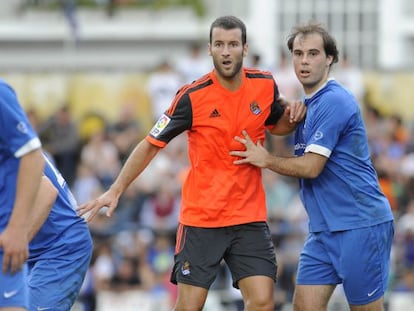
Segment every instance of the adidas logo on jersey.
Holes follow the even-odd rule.
[[[211,112],[210,117],[211,118],[219,117],[221,116],[217,109],[215,109]]]

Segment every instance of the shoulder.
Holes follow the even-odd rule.
[[[324,96],[326,101],[331,108],[336,109],[340,108],[341,111],[345,113],[346,112],[351,114],[355,113],[359,111],[359,106],[357,101],[354,95],[347,89],[335,80],[332,80],[328,82],[326,89],[327,89]]]
[[[211,74],[207,74],[189,84],[185,84],[185,85],[181,87],[177,93],[178,96],[181,97],[185,95],[188,95],[195,92],[199,92],[208,91],[209,87],[213,85],[213,81],[210,75]]]
[[[8,83],[1,79],[0,80],[0,96],[7,96],[14,95],[15,93],[13,89]]]
[[[335,81],[329,81],[327,85],[316,94],[314,96],[307,112],[315,117],[313,118],[318,118],[326,120],[330,120],[338,124],[346,124],[350,119],[359,114],[359,107],[354,97],[348,91]]]
[[[256,79],[275,80],[273,79],[273,75],[270,71],[266,71],[253,68],[244,68],[245,76],[249,79]]]

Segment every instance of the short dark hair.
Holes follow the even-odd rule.
[[[210,31],[210,43],[212,43],[212,32],[214,28],[222,28],[228,30],[237,28],[241,30],[242,35],[241,36],[243,46],[247,41],[246,27],[243,21],[242,21],[238,18],[234,16],[223,16],[218,18],[211,24]]]
[[[323,40],[325,54],[334,58],[331,64],[338,62],[339,54],[334,37],[323,27],[321,23],[317,22],[309,22],[308,24],[296,26],[293,28],[292,32],[288,37],[287,46],[290,52],[293,52],[293,43],[297,35],[301,34],[305,35],[309,34],[316,33],[320,34]]]

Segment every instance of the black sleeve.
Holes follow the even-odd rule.
[[[274,97],[273,102],[271,106],[271,112],[268,118],[266,119],[265,124],[267,126],[271,125],[275,125],[283,114],[285,109],[285,108],[281,103],[279,99],[280,94],[277,85],[275,81],[274,84]]]
[[[167,143],[180,134],[185,131],[191,129],[192,125],[192,107],[190,98],[186,92],[180,98],[176,99],[176,104],[174,107],[174,100],[173,104],[160,118],[154,126],[149,135],[158,140]]]

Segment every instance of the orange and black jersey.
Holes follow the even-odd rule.
[[[180,215],[180,223],[190,226],[203,227],[221,227],[251,222],[266,220],[265,196],[261,178],[261,169],[251,165],[233,165],[234,157],[229,155],[230,150],[240,150],[245,147],[233,139],[245,129],[254,142],[265,140],[265,129],[274,125],[285,111],[278,101],[279,95],[278,89],[272,75],[268,72],[245,68],[241,87],[233,92],[224,88],[219,84],[214,71],[179,90],[169,108],[153,127],[146,139],[155,146],[164,147],[172,138],[187,130],[189,147],[190,170],[182,190],[182,203]]]

